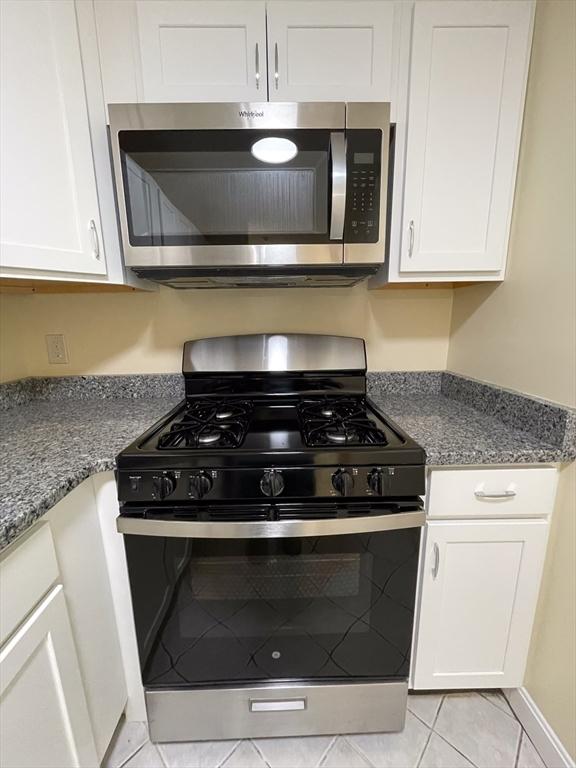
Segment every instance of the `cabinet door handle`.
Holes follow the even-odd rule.
[[[91,232],[93,241],[93,255],[96,260],[100,260],[100,247],[98,233],[96,225],[93,219],[89,223],[89,228]]]
[[[255,77],[256,89],[260,89],[260,74],[259,51],[259,45],[260,44],[256,43],[255,48]]]
[[[277,90],[279,86],[279,62],[278,45],[279,44],[275,43],[275,58],[274,62],[275,66],[274,76],[275,84],[275,89]]]
[[[409,224],[409,245],[408,254],[409,258],[412,258],[413,253],[414,241],[414,222],[412,219]]]
[[[434,543],[433,547],[434,559],[434,563],[432,569],[432,575],[433,579],[436,579],[438,575],[440,560],[440,555],[438,543]]]
[[[500,499],[511,498],[517,496],[516,491],[512,490],[507,490],[503,492],[497,493],[488,493],[481,490],[478,490],[473,493],[477,498],[484,499]]]

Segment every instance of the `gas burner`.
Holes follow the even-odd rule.
[[[317,400],[306,400],[301,402],[298,409],[303,437],[307,447],[319,447],[328,445],[351,446],[374,445],[386,445],[387,441],[384,434],[366,414],[366,404],[363,398],[342,398],[337,398]]]
[[[351,444],[357,444],[359,441],[358,431],[352,430],[345,427],[341,428],[336,425],[330,426],[325,429],[325,436],[327,441],[331,443],[340,445]]]
[[[252,410],[252,403],[246,400],[230,401],[204,399],[206,400],[193,400],[188,403],[184,412],[159,439],[157,445],[158,449],[187,449],[201,447],[237,448],[242,444],[248,428],[250,415]]]

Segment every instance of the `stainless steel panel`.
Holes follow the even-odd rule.
[[[163,104],[109,104],[112,153],[125,264],[130,267],[174,266],[204,266],[217,268],[221,266],[290,265],[354,263],[370,265],[383,263],[385,254],[389,120],[389,104],[369,103],[304,102],[300,103],[262,102],[243,103]],[[127,218],[117,134],[121,130],[170,129],[237,129],[241,128],[284,129],[312,128],[341,129],[345,127],[358,128],[380,127],[383,131],[382,158],[382,181],[380,211],[380,238],[377,244],[260,245],[134,247],[130,245],[127,227]],[[318,279],[308,285],[323,284]],[[194,281],[180,286],[197,285]]]
[[[343,236],[345,218],[346,198],[346,142],[345,135],[340,132],[331,134],[330,142],[332,169],[332,191],[331,208],[330,239],[341,240]]]
[[[368,517],[310,520],[235,522],[206,522],[179,520],[161,520],[125,517],[119,516],[117,520],[117,530],[124,534],[163,537],[221,539],[284,538],[313,537],[368,533],[378,531],[397,530],[424,526],[426,516],[424,511]]]
[[[183,372],[207,372],[211,373],[232,372],[289,372],[365,370],[367,365],[365,343],[362,338],[316,334],[256,334],[216,337],[186,341],[183,352]]]
[[[384,683],[304,685],[276,684],[251,688],[238,688],[160,691],[151,689],[145,693],[151,741],[158,742],[244,738],[302,736],[327,734],[401,731],[405,722],[408,686],[406,681]],[[250,710],[253,700],[274,702],[290,699],[306,699],[306,708],[298,710]]]
[[[339,102],[244,102],[242,103],[173,103],[151,104],[110,104],[108,107],[110,119],[110,130],[113,137],[121,130],[172,130],[183,129],[188,130],[265,129],[344,129],[346,120],[346,104]]]
[[[387,219],[388,175],[390,126],[390,103],[365,102],[347,103],[346,116],[346,127],[360,129],[378,128],[382,130],[380,204],[379,217],[379,240],[375,243],[344,243],[344,263],[376,263],[383,264],[385,259]]]
[[[289,245],[228,245],[200,246],[130,247],[124,219],[122,223],[124,244],[125,262],[127,266],[140,267],[170,266],[177,267],[193,266],[200,267],[241,266],[321,264],[332,264],[343,263],[343,244]],[[124,206],[124,197],[119,205]]]

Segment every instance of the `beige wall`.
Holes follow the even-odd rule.
[[[81,373],[167,372],[180,370],[182,345],[186,339],[225,334],[280,331],[330,333],[361,336],[367,340],[369,365],[372,370],[399,369],[445,369],[447,359],[452,299],[452,289],[395,289],[368,291],[365,284],[352,289],[327,289],[180,291],[164,288],[152,293],[36,295],[9,297],[16,310],[10,314],[13,323],[17,315],[25,319],[25,329],[19,329],[17,342],[5,348],[6,362],[2,370],[4,380],[20,376],[25,369],[18,358],[24,346],[29,375],[65,375]],[[70,359],[69,365],[48,365],[44,338],[47,333],[65,333]]]
[[[0,295],[0,381],[6,381],[24,377],[28,375],[28,361],[25,347],[22,343],[22,336],[25,323],[24,307],[19,296],[12,296]]]
[[[476,286],[455,290],[448,369],[570,405],[576,405],[576,76],[576,3],[562,0],[540,0],[537,6],[536,21],[510,247],[509,268],[506,281],[498,287]],[[576,753],[576,472],[573,465],[562,470],[559,494],[532,644],[527,679],[527,688],[574,758]]]
[[[575,91],[574,68],[576,3],[562,0],[546,0],[538,3],[511,235],[508,269],[505,282],[495,286],[480,285],[457,289],[454,293],[452,335],[448,359],[448,369],[564,403],[574,403],[576,396],[576,310],[575,297],[576,275],[576,211]]]

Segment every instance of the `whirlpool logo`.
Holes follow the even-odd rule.
[[[263,111],[256,111],[240,110],[239,112],[239,116],[245,118],[257,118],[265,116]]]

